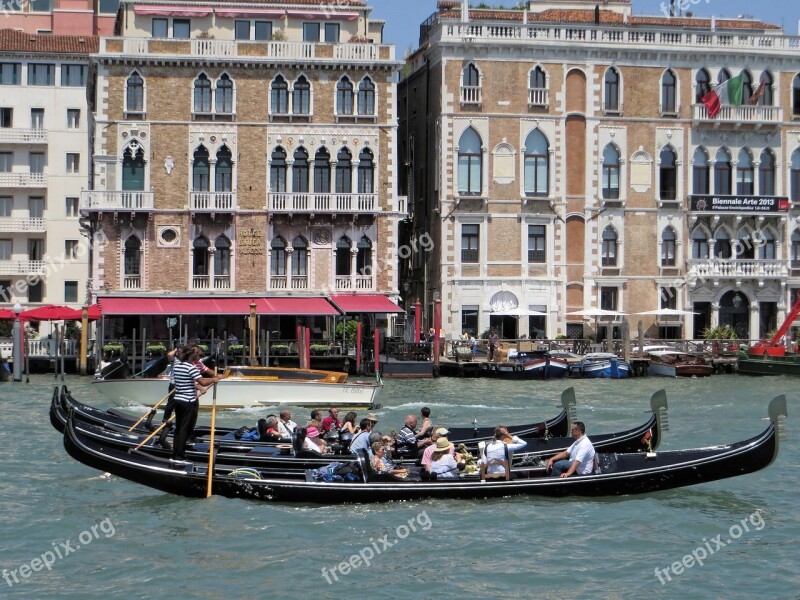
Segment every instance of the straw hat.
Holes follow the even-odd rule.
[[[455,446],[445,437],[439,437],[436,442],[436,452],[447,451]]]

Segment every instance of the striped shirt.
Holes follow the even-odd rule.
[[[192,363],[176,361],[173,371],[176,390],[175,397],[175,401],[194,402],[197,398],[197,391],[195,387],[195,381],[201,378],[199,370]]]

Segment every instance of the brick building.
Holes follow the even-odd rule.
[[[698,337],[707,326],[730,325],[744,338],[759,338],[782,321],[800,276],[800,40],[757,20],[632,15],[630,1],[532,0],[522,9],[468,9],[466,2],[444,1],[421,27],[420,45],[399,85],[401,193],[407,194],[412,219],[402,235],[412,240],[426,233],[436,242],[434,252],[414,254],[401,264],[403,295],[431,301],[441,296],[447,334],[498,326],[507,338],[520,334],[575,337],[594,333],[595,319],[567,313],[597,309],[629,313],[632,324],[642,317],[649,337]],[[715,84],[742,75],[744,103],[711,116],[701,99]],[[547,313],[526,322],[491,314],[514,305]],[[693,315],[632,316],[636,313],[668,309],[698,313]],[[600,330],[621,322],[619,316],[599,317]]]
[[[347,0],[328,5],[313,1],[236,3],[220,0],[177,6],[139,0],[121,3],[116,36],[101,39],[94,84],[93,189],[82,194],[81,211],[89,218],[98,246],[92,266],[96,293],[154,294],[319,297],[324,294],[393,295],[399,291],[395,255],[398,224],[404,209],[396,184],[396,73],[399,68],[392,46],[382,44],[382,22],[369,19],[371,8],[359,0]]]

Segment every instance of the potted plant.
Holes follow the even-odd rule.
[[[282,343],[276,343],[271,345],[271,354],[279,356],[286,356],[288,353],[288,344]]]
[[[114,343],[108,343],[103,346],[103,354],[104,352],[103,360],[107,362],[117,359],[121,358],[124,348],[122,344]]]
[[[167,351],[166,347],[162,344],[150,344],[145,347],[145,350],[148,357],[157,357],[164,356]]]
[[[240,355],[244,354],[245,348],[244,344],[229,344],[227,350],[228,354],[235,355]]]
[[[317,356],[322,356],[328,353],[328,344],[310,344],[310,350],[311,354]]]

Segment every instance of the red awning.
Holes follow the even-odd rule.
[[[209,16],[213,12],[211,8],[184,6],[154,5],[134,5],[134,13],[138,15],[154,15],[163,16],[186,17],[193,17],[197,18]]]
[[[339,311],[324,298],[320,297],[274,297],[270,298],[259,298],[257,312],[262,315],[300,315],[304,316],[317,315],[340,315]]]
[[[249,307],[253,299],[245,298],[166,298],[102,297],[98,299],[103,315],[109,316],[128,315],[246,315],[251,311]]]
[[[78,310],[65,306],[51,305],[47,305],[25,311],[20,314],[21,319],[33,321],[49,321],[72,320],[80,320],[82,312]]]
[[[373,294],[367,294],[363,295],[332,295],[330,299],[343,313],[353,314],[356,313],[401,313],[405,311],[383,295]]]

